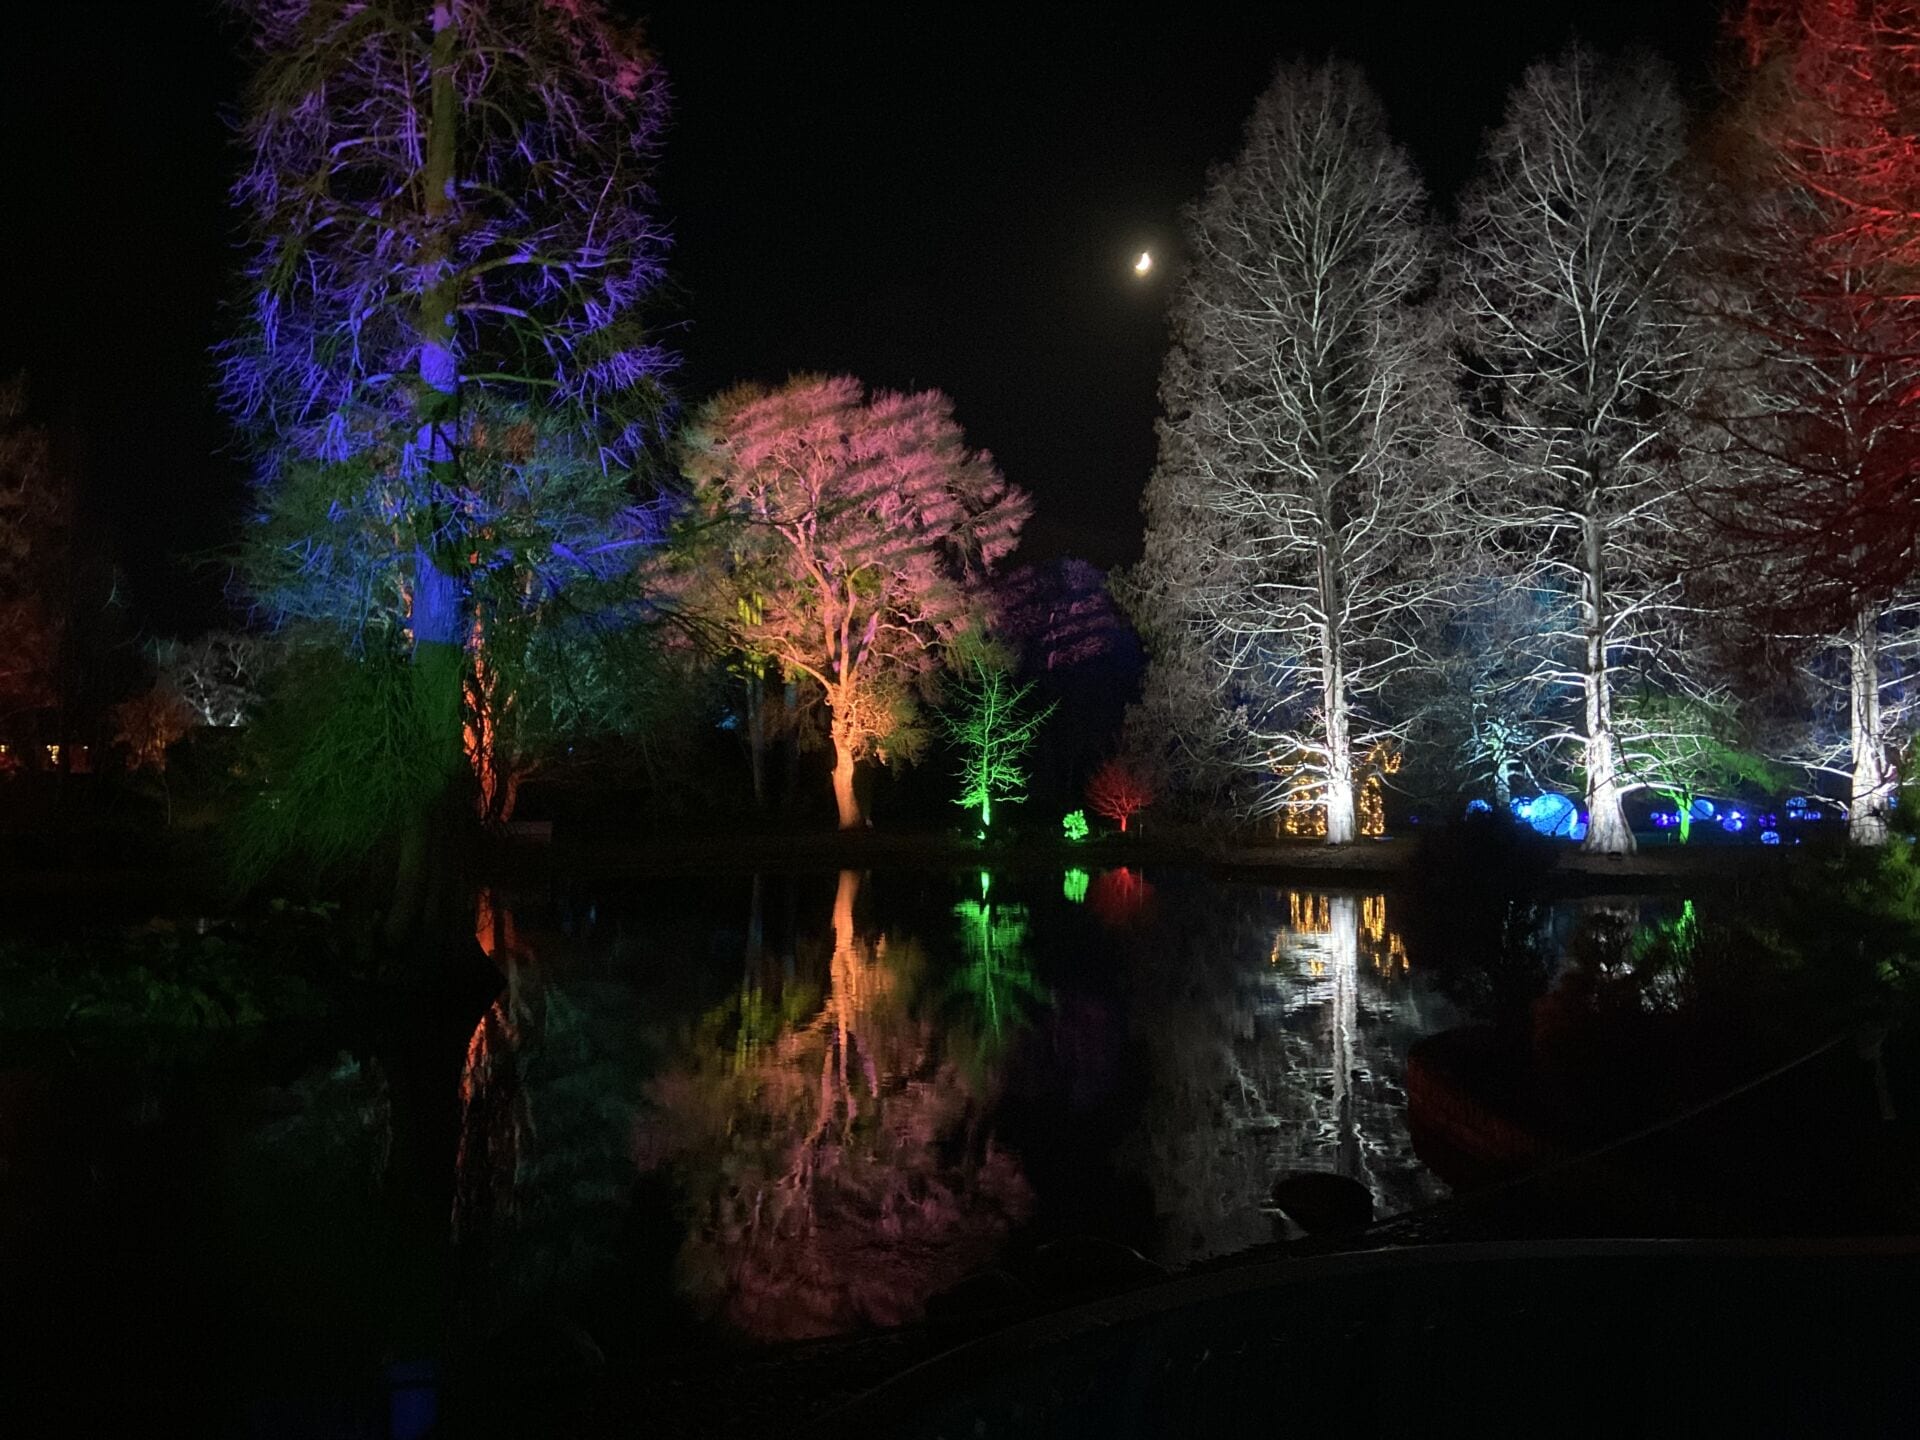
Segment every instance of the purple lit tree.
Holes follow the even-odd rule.
[[[682,464],[693,491],[690,520],[716,543],[690,552],[696,570],[688,579],[689,609],[707,619],[733,650],[818,687],[828,712],[835,762],[833,781],[841,829],[860,827],[866,819],[855,785],[856,766],[866,758],[913,759],[928,739],[918,706],[955,641],[982,617],[994,568],[1014,546],[1031,507],[1025,494],[1007,483],[986,453],[968,450],[947,398],[937,392],[871,394],[851,377],[799,377],[776,389],[743,386],[709,401],[689,427]]]
[[[433,816],[456,794],[464,728],[482,789],[496,765],[474,711],[504,713],[499,683],[525,654],[529,619],[581,625],[616,608],[633,549],[659,537],[634,482],[663,411],[669,356],[646,337],[638,311],[660,279],[667,236],[652,211],[651,175],[666,104],[662,72],[635,29],[613,20],[598,0],[447,0],[390,7],[345,0],[239,0],[257,57],[241,130],[248,161],[233,193],[246,218],[245,302],[236,337],[222,351],[224,399],[258,458],[249,576],[261,610],[342,644],[363,663],[400,666],[411,744],[389,829],[400,837],[399,877],[386,928],[393,939],[416,927],[436,868]],[[503,654],[495,630],[516,628]]]

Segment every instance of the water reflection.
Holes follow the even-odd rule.
[[[1115,929],[1126,929],[1150,917],[1154,888],[1139,870],[1128,866],[1103,871],[1093,881],[1087,893],[1087,904],[1104,923]]]
[[[985,1262],[1032,1207],[1032,1194],[1015,1157],[996,1143],[989,1124],[997,1078],[989,1071],[958,1065],[937,1030],[926,953],[913,939],[860,930],[855,920],[861,877],[850,871],[839,876],[832,913],[833,940],[824,984],[785,986],[723,1005],[703,1019],[678,1062],[655,1080],[636,1134],[641,1165],[670,1166],[688,1211],[680,1277],[689,1294],[742,1331],[760,1338],[800,1338],[911,1320],[929,1299]],[[998,967],[1003,950],[988,915],[984,964]]]
[[[1264,1207],[1277,1177],[1302,1171],[1330,1171],[1361,1181],[1374,1194],[1377,1213],[1396,1213],[1437,1198],[1443,1188],[1415,1159],[1407,1126],[1403,1080],[1406,1047],[1431,1026],[1430,1002],[1412,982],[1405,945],[1390,923],[1386,896],[1284,891],[1284,920],[1221,910],[1215,897],[1202,890],[1166,930],[1191,937],[1177,958],[1141,966],[1142,1017],[1155,1074],[1134,1154],[1152,1186],[1164,1224],[1158,1259],[1179,1264],[1273,1239],[1276,1220]]]
[[[1025,904],[992,901],[990,875],[983,871],[980,876],[980,898],[962,900],[955,908],[965,963],[953,981],[953,991],[965,1000],[975,1035],[975,1048],[984,1059],[996,1056],[1014,1031],[1028,1023],[1032,1009],[1051,998],[1038,980],[1027,947],[1029,909]]]
[[[935,1296],[1026,1243],[1090,1233],[1181,1263],[1275,1239],[1279,1222],[1267,1200],[1276,1178],[1303,1170],[1335,1171],[1368,1185],[1382,1214],[1409,1209],[1441,1191],[1412,1155],[1401,1088],[1406,1044],[1438,1020],[1384,895],[1220,885],[1187,877],[1153,885],[1135,868],[1088,876],[1084,909],[1072,893],[980,873],[954,892],[843,871],[811,909],[798,898],[769,926],[764,882],[752,881],[744,926],[657,919],[658,945],[629,949],[627,979],[585,983],[592,959],[556,963],[560,936],[531,943],[508,906],[486,905],[480,931],[509,983],[473,1034],[466,1067],[455,1232],[502,1294],[489,1325],[530,1295],[565,1293],[577,1271],[618,1262],[615,1219],[641,1183],[673,1198],[648,1224],[671,1227],[672,1290],[729,1331],[772,1340],[820,1336],[916,1319]],[[697,975],[718,986],[690,1000]]]

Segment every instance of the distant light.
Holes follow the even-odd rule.
[[[1152,268],[1153,262],[1150,252],[1143,250],[1133,265],[1134,273],[1139,276],[1144,276],[1149,273]]]

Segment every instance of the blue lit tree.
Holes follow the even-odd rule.
[[[632,616],[620,579],[659,530],[634,483],[663,410],[668,356],[645,334],[638,309],[659,281],[667,236],[652,211],[651,172],[666,109],[662,73],[635,30],[612,20],[597,0],[464,0],[395,8],[334,0],[240,0],[257,57],[241,132],[248,160],[233,193],[246,219],[245,299],[235,337],[222,352],[224,399],[258,460],[247,572],[260,609],[398,677],[370,687],[395,709],[394,802],[372,827],[401,835],[399,879],[387,929],[396,938],[416,925],[435,860],[430,817],[458,793],[463,729],[482,790],[499,781],[487,743],[512,700],[499,683],[539,659],[534,621],[591,632]],[[357,783],[379,785],[375,753]]]

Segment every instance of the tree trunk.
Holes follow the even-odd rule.
[[[756,810],[766,810],[766,778],[767,744],[765,709],[765,679],[759,667],[755,665],[747,679],[746,724],[751,773],[753,799]]]
[[[427,797],[400,837],[393,898],[386,920],[385,939],[390,949],[418,957],[438,950],[449,934],[466,933],[465,907],[456,891],[454,839],[462,817],[452,812],[464,735],[462,703],[469,626],[462,584],[431,537],[423,535],[415,544],[411,570],[412,701],[427,738]],[[430,116],[422,178],[428,240],[423,249],[423,269],[430,278],[415,323],[420,337],[417,445],[437,488],[453,489],[458,482],[455,436],[459,399],[459,375],[454,333],[455,283],[448,275],[446,226],[451,214],[457,115],[452,66],[457,36],[449,4],[434,6]]]
[[[1887,843],[1893,786],[1892,772],[1883,745],[1881,732],[1879,638],[1875,615],[1863,611],[1856,619],[1848,643],[1850,678],[1849,738],[1853,763],[1849,799],[1849,840],[1859,846],[1878,846]]]
[[[1339,532],[1329,509],[1322,515],[1325,534],[1320,547],[1319,597],[1323,618],[1322,643],[1322,702],[1326,731],[1326,766],[1324,805],[1327,845],[1352,844],[1357,834],[1355,783],[1342,637],[1336,628],[1342,577],[1338,574],[1332,547]]]
[[[1343,677],[1336,661],[1329,663],[1326,688],[1327,768],[1324,791],[1326,842],[1330,845],[1351,844],[1357,837],[1356,794],[1349,718]]]
[[[1588,828],[1583,848],[1590,853],[1629,854],[1636,850],[1635,840],[1625,818],[1616,738],[1611,728],[1611,697],[1606,648],[1606,585],[1601,523],[1589,517],[1585,525],[1584,670]]]
[[[863,829],[869,822],[861,808],[856,786],[856,767],[852,738],[837,717],[831,730],[835,757],[833,781],[840,831]]]

